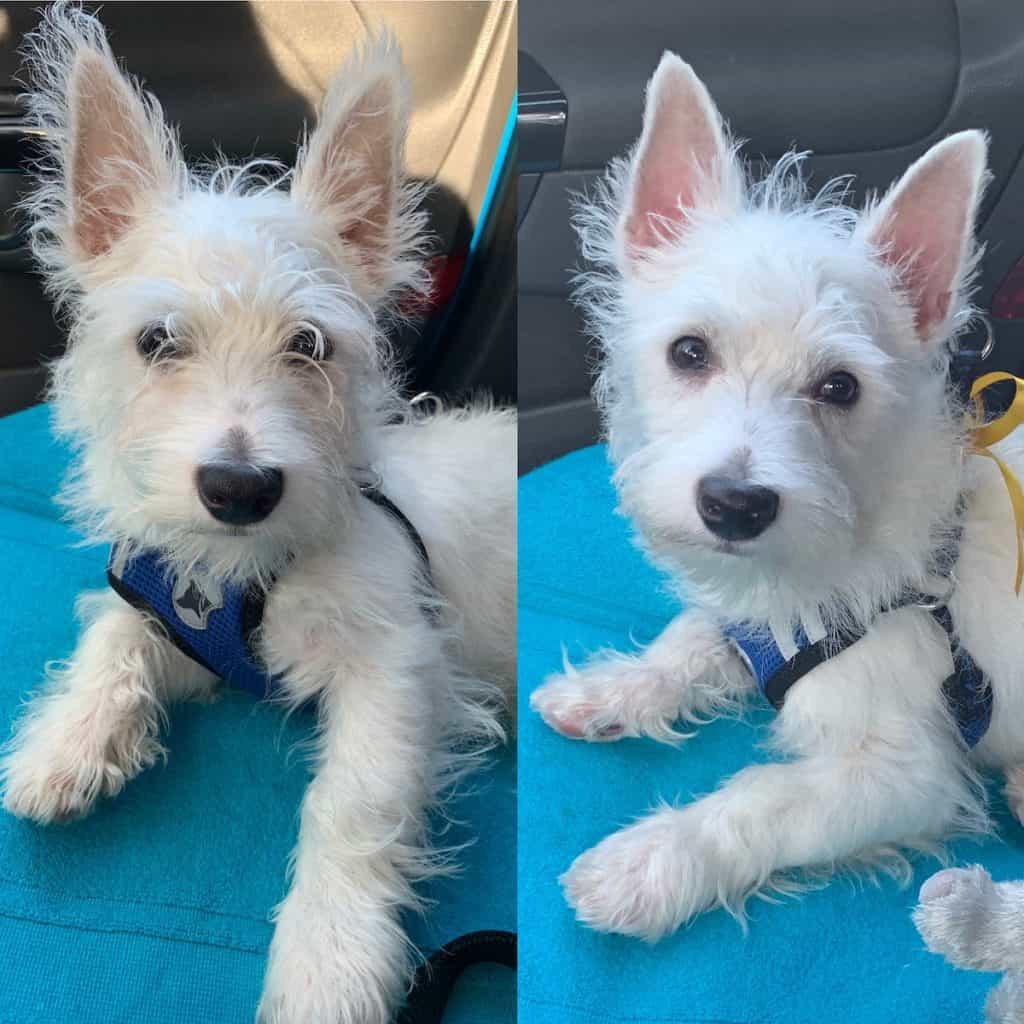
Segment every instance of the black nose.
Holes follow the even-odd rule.
[[[779,495],[770,489],[723,476],[707,476],[699,482],[697,490],[697,507],[702,520],[711,532],[726,540],[748,540],[762,533],[776,518],[779,502]]]
[[[281,469],[246,465],[209,464],[199,467],[197,474],[197,489],[202,502],[214,519],[234,525],[249,525],[265,519],[279,502],[283,491],[283,474]]]

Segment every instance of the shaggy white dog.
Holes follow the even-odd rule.
[[[584,253],[597,267],[582,279],[581,299],[605,354],[598,387],[622,509],[635,523],[651,557],[676,577],[688,607],[641,655],[604,657],[545,682],[531,702],[552,727],[571,737],[597,741],[644,735],[673,742],[685,740],[676,723],[698,723],[741,706],[758,688],[725,630],[770,636],[785,659],[805,640],[838,643],[845,632],[863,630],[864,636],[802,677],[789,691],[771,730],[778,762],[747,768],[703,800],[657,810],[578,857],[562,880],[580,919],[595,928],[655,940],[713,906],[741,916],[746,897],[768,887],[798,884],[786,869],[824,871],[855,862],[907,874],[901,848],[934,848],[953,833],[989,828],[978,770],[1004,768],[1014,809],[1024,812],[1024,614],[1014,595],[1015,529],[1006,488],[994,463],[969,453],[962,408],[947,389],[948,346],[969,318],[968,291],[977,254],[972,229],[986,175],[984,135],[969,131],[942,140],[913,165],[889,193],[860,211],[847,207],[837,186],[811,198],[800,180],[799,156],[789,155],[762,180],[749,182],[711,98],[688,64],[666,53],[649,85],[642,137],[630,157],[613,165],[596,200],[583,205],[579,219]],[[957,633],[992,685],[991,728],[970,752],[941,689],[954,670],[949,636],[911,594],[943,595],[953,585],[948,604]],[[1011,463],[1021,463],[1013,439],[996,449]],[[951,580],[939,569],[949,558],[957,562]]]
[[[288,707],[316,701],[319,730],[315,777],[304,800],[291,891],[279,908],[258,1019],[277,1024],[371,1024],[388,1021],[409,980],[410,952],[400,924],[401,910],[418,905],[413,883],[448,866],[449,857],[428,845],[426,811],[503,733],[496,715],[514,675],[515,589],[515,414],[483,406],[424,417],[401,404],[379,325],[399,293],[428,285],[421,260],[424,223],[402,169],[408,90],[397,47],[384,37],[339,69],[293,174],[265,164],[187,169],[157,102],[120,72],[98,22],[74,7],[52,7],[29,45],[32,120],[44,133],[47,154],[29,210],[35,252],[72,335],[67,353],[55,366],[53,394],[60,431],[78,450],[78,470],[65,495],[71,511],[96,539],[116,543],[122,559],[156,550],[168,573],[212,591],[271,584],[253,648]],[[219,680],[179,651],[156,621],[109,590],[84,602],[87,624],[78,649],[23,715],[1,765],[6,809],[44,824],[84,813],[163,754],[157,733],[168,701],[207,698]],[[426,546],[433,586],[411,533],[394,512],[360,494],[369,480],[406,515]]]

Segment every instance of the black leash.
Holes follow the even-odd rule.
[[[417,969],[413,988],[395,1024],[442,1024],[443,1016],[459,977],[471,966],[484,963],[495,963],[515,970],[517,965],[517,941],[515,933],[504,931],[478,931],[463,935],[438,949],[426,962]]]

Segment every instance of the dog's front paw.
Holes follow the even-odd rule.
[[[0,774],[4,778],[3,806],[10,814],[45,824],[73,819],[87,813],[103,790],[118,788],[108,777],[108,768],[73,763],[58,752],[41,757],[34,751],[18,750],[8,755],[0,766]]]
[[[635,659],[614,658],[551,677],[531,695],[531,705],[551,728],[569,738],[597,742],[613,741],[625,737],[647,735],[668,740],[682,737],[670,728],[678,712],[678,699],[666,698],[666,685],[660,674]]]
[[[383,920],[361,931],[354,913],[351,920],[334,922],[329,911],[319,907],[300,908],[289,898],[282,910],[274,936],[257,1017],[258,1024],[389,1024],[400,1001],[409,976],[405,940],[396,924]]]
[[[132,723],[118,733],[98,729],[92,720],[77,722],[62,721],[48,708],[46,714],[28,719],[8,746],[0,764],[0,781],[3,787],[3,806],[9,813],[44,824],[70,820],[87,814],[98,799],[114,795],[122,789],[125,782],[162,755],[164,749],[140,724]]]
[[[614,834],[577,858],[560,880],[566,899],[574,909],[579,920],[598,931],[620,933],[653,942],[674,931],[687,919],[706,907],[708,902],[701,888],[705,875],[683,843],[674,816],[679,813],[666,810]]]
[[[913,919],[929,950],[943,956],[956,966],[971,969],[984,969],[986,921],[996,908],[998,893],[990,876],[979,864],[967,869],[947,869],[937,873],[925,881],[920,890],[918,907],[913,911]]]
[[[624,733],[624,727],[618,720],[617,710],[606,688],[591,685],[590,672],[551,677],[531,695],[530,704],[550,727],[565,737],[596,742],[605,742],[619,739]]]

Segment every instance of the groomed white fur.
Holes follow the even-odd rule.
[[[705,87],[678,57],[666,53],[649,86],[643,136],[631,156],[613,165],[600,191],[578,211],[583,253],[595,268],[581,277],[579,298],[605,356],[598,386],[622,510],[635,523],[647,553],[677,579],[690,607],[640,656],[598,660],[550,679],[532,695],[532,704],[552,727],[572,737],[599,741],[639,735],[681,742],[676,722],[701,722],[745,702],[755,686],[720,632],[726,622],[768,627],[789,655],[797,623],[816,641],[855,621],[870,625],[864,639],[807,675],[791,691],[771,730],[780,762],[748,768],[699,801],[656,811],[580,856],[561,881],[583,923],[655,941],[708,908],[723,907],[742,920],[748,896],[773,888],[788,889],[847,864],[907,876],[907,849],[936,850],[953,833],[990,829],[978,770],[1024,761],[1024,617],[1013,593],[1015,548],[1010,503],[997,471],[984,459],[964,454],[963,416],[945,396],[946,346],[970,317],[968,294],[977,255],[971,230],[986,172],[984,136],[963,132],[932,147],[888,194],[859,212],[844,204],[841,183],[811,197],[800,178],[800,156],[788,154],[763,180],[749,181]],[[932,562],[952,534],[960,491],[970,495],[951,611],[963,641],[993,682],[995,711],[991,730],[971,755],[965,750],[939,689],[952,668],[948,642],[926,610],[880,611],[908,588],[940,593]],[[698,480],[716,472],[772,489],[780,495],[778,518],[753,540],[722,542],[702,523],[695,500]],[[820,382],[839,369],[857,377],[860,397],[851,408],[835,408],[820,399]],[[688,373],[669,361],[671,342],[696,335],[709,344],[710,368]],[[1020,440],[1010,438],[999,452],[1020,468]]]
[[[78,451],[77,470],[64,495],[70,512],[99,541],[160,548],[179,570],[205,571],[221,581],[278,578],[269,595],[259,644],[270,671],[283,677],[285,705],[319,701],[316,774],[303,803],[291,891],[280,906],[258,1018],[265,1024],[386,1024],[406,990],[412,957],[398,918],[418,903],[414,883],[453,866],[448,852],[430,848],[426,814],[504,733],[497,717],[514,678],[515,599],[514,414],[482,404],[421,418],[401,405],[379,325],[399,291],[427,286],[420,256],[424,224],[401,168],[408,91],[396,45],[386,36],[350,60],[337,74],[293,175],[266,163],[187,170],[157,103],[119,72],[99,23],[74,6],[51,7],[28,49],[33,120],[46,131],[48,151],[29,207],[35,251],[70,329],[70,347],[55,367],[53,393],[59,428]],[[27,707],[0,765],[7,810],[46,823],[85,813],[163,753],[157,734],[168,701],[208,696],[216,681],[181,655],[150,622],[110,592],[87,601],[87,626],[77,651]],[[238,530],[215,522],[198,499],[194,473],[200,464],[237,460],[284,470],[282,501],[263,522]],[[373,477],[419,529],[441,595],[424,592],[418,554],[395,519],[359,495],[358,484]],[[168,331],[167,350],[148,363],[135,347],[140,331],[153,323]],[[285,352],[290,339],[312,331],[322,360]],[[438,624],[424,616],[424,601],[437,605]]]

